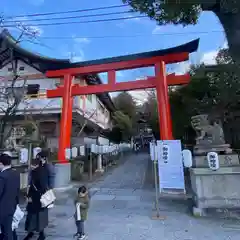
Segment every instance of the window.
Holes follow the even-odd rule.
[[[27,93],[28,97],[32,98],[36,98],[38,97],[37,95],[39,94],[40,86],[39,84],[30,84],[28,85],[27,86],[27,90],[26,95]]]
[[[19,71],[24,71],[25,70],[24,66],[20,66],[22,67],[19,67]]]

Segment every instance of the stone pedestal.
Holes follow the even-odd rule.
[[[194,206],[193,213],[197,216],[204,216],[204,209],[211,208],[240,208],[240,190],[239,186],[240,180],[240,166],[236,166],[234,167],[220,167],[217,171],[213,171],[208,168],[194,168],[190,169],[190,173],[192,189],[193,190],[195,207]]]
[[[102,166],[102,156],[100,153],[97,157],[97,167],[96,172],[100,172],[100,173],[104,172],[104,170]]]
[[[231,154],[223,155],[218,155],[219,157],[219,161],[220,167],[225,167],[238,166],[239,164],[239,158],[238,154],[234,154],[235,153]],[[193,161],[193,167],[196,168],[208,168],[208,165],[207,154],[204,156],[194,156]]]
[[[201,155],[205,154],[209,152],[215,152],[225,154],[231,154],[232,152],[232,150],[229,144],[221,144],[215,145],[210,142],[208,143],[210,144],[199,144],[194,147],[194,155]]]
[[[71,164],[69,163],[66,163],[62,164],[56,164],[54,165],[55,169],[55,185],[54,183],[55,188],[62,188],[69,187],[71,180]]]

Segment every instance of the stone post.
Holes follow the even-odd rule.
[[[102,166],[102,154],[98,154],[97,159],[97,167],[96,172],[104,172],[104,170]]]

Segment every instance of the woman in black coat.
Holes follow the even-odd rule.
[[[38,240],[44,240],[45,238],[44,230],[48,225],[48,208],[42,208],[40,200],[41,196],[46,193],[46,191],[52,188],[51,178],[52,174],[46,162],[46,156],[44,153],[40,152],[32,163],[33,169],[31,172],[30,184],[27,197],[28,201],[27,208],[27,216],[25,224],[25,229],[29,234],[24,238],[25,240],[30,239],[34,236],[34,232],[38,232],[39,236]]]

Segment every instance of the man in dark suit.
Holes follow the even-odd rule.
[[[15,212],[17,204],[19,203],[20,185],[20,176],[16,171],[11,168],[11,158],[9,155],[5,154],[1,154],[0,157],[0,224],[2,235],[3,236],[1,236],[3,240],[13,240],[13,235],[12,226],[13,216]]]

